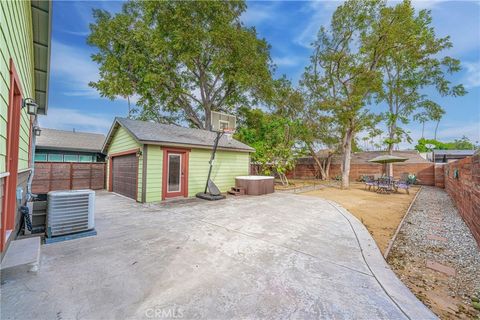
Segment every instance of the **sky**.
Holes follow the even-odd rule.
[[[98,67],[91,59],[91,54],[96,50],[85,42],[89,33],[89,24],[93,22],[92,9],[99,8],[115,13],[121,11],[122,1],[53,1],[51,64],[48,116],[40,116],[40,126],[48,128],[102,133],[107,134],[115,116],[128,116],[128,104],[126,100],[120,99],[112,101],[101,97],[96,90],[88,86],[88,82],[98,80]],[[454,83],[463,83],[469,93],[465,96],[455,98],[449,97],[441,97],[432,90],[427,90],[430,97],[445,108],[446,114],[440,123],[438,134],[438,140],[449,141],[466,136],[473,142],[480,141],[480,0],[468,1],[444,1],[421,0],[413,2],[416,9],[429,9],[432,13],[434,29],[439,37],[450,35],[453,47],[443,53],[461,60],[463,71],[448,77]],[[332,14],[341,1],[252,1],[247,3],[248,8],[241,18],[246,25],[255,27],[260,38],[265,38],[271,46],[271,56],[277,67],[275,76],[285,75],[296,85],[309,61],[312,50],[311,44],[321,26],[328,26]],[[415,142],[421,136],[421,124],[411,123],[406,127]],[[425,128],[425,137],[433,138],[435,123],[428,123]],[[404,141],[399,147],[403,149],[414,147]]]

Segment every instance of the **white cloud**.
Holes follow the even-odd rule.
[[[66,45],[54,40],[52,44],[51,71],[52,76],[58,79],[68,90],[64,92],[65,95],[78,96],[99,97],[98,92],[94,89],[88,86],[89,81],[98,81],[98,69],[95,63],[90,58],[90,53],[83,49]]]
[[[412,0],[412,5],[418,10],[427,9],[431,9],[436,6],[442,2],[446,1],[444,0],[414,0],[413,2]]]
[[[65,130],[71,130],[75,128],[77,131],[81,131],[97,133],[107,133],[113,121],[112,116],[106,114],[92,113],[87,114],[75,109],[49,107],[48,116],[39,116],[39,122],[41,127]]]
[[[293,41],[298,44],[309,49],[316,38],[321,25],[327,26],[333,13],[337,6],[342,3],[339,1],[326,1],[324,2],[309,2],[303,11],[311,12],[310,17],[307,23],[303,29]]]
[[[465,69],[466,73],[466,74],[462,82],[464,83],[465,87],[470,88],[476,87],[480,86],[480,61],[476,61],[478,62],[463,62],[462,64]]]
[[[241,21],[249,26],[254,26],[273,19],[275,14],[275,10],[279,3],[271,2],[249,2],[247,8],[247,9],[241,16]]]
[[[274,57],[273,59],[274,63],[278,66],[295,66],[299,64],[299,60],[298,57],[289,56],[286,56],[282,57]]]

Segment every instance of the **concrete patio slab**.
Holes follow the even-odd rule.
[[[289,194],[274,194],[265,196],[230,198],[224,201],[208,202],[195,199],[179,203],[155,204],[142,204],[105,192],[98,192],[96,203],[96,224],[97,236],[44,246],[42,250],[41,268],[36,276],[11,277],[2,286],[1,319],[25,318],[48,319],[57,318],[98,319],[213,318],[217,319],[238,318],[302,318],[435,319],[434,315],[398,280],[383,259],[373,240],[361,223],[338,205],[318,198]]]
[[[24,271],[37,272],[40,258],[41,238],[39,237],[32,237],[23,239],[12,241],[3,259],[1,264],[2,278],[9,275],[12,272],[22,272]]]

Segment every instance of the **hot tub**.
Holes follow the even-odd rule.
[[[238,176],[235,178],[236,182],[236,187],[241,187],[245,188],[245,194],[250,195],[261,195],[275,192],[274,191],[274,177],[268,176]]]

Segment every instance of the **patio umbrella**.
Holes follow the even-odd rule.
[[[407,158],[390,155],[381,155],[367,161],[371,162],[383,164],[385,164],[385,168],[388,163],[403,162],[409,159]],[[393,177],[393,167],[392,170],[391,174]],[[385,170],[386,172],[386,167]]]
[[[407,158],[406,158],[390,155],[381,155],[367,161],[372,162],[379,163],[383,164],[399,162],[403,162],[409,159]]]

